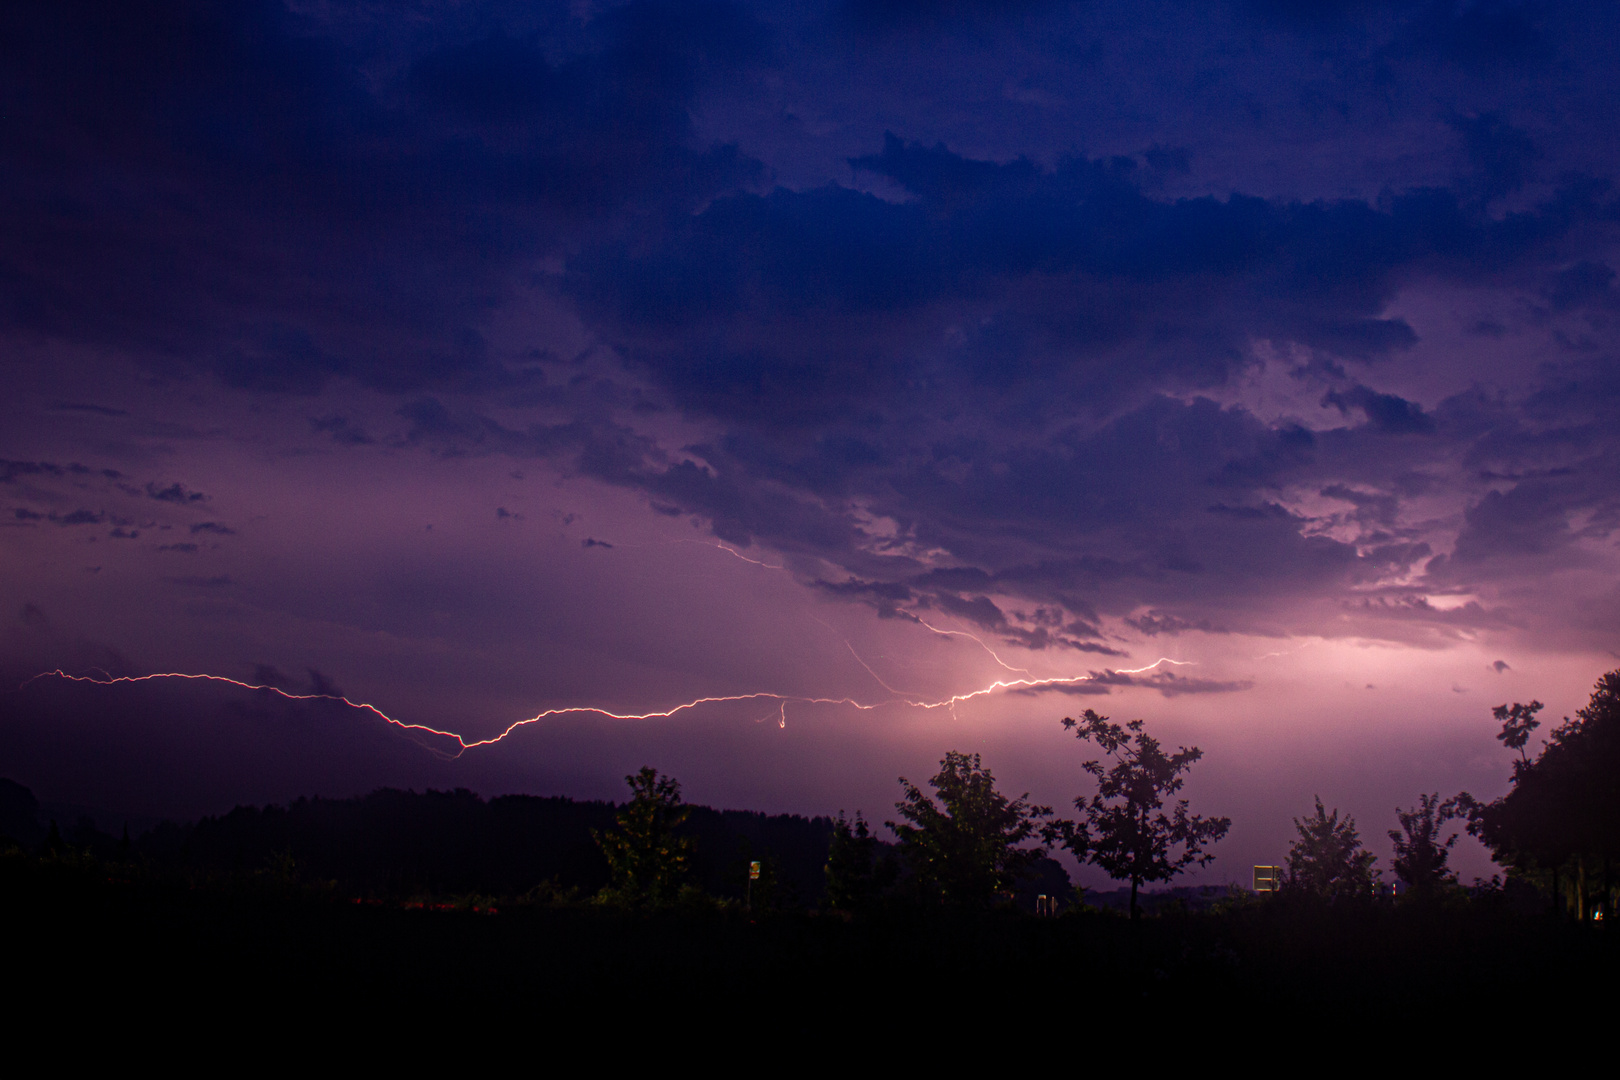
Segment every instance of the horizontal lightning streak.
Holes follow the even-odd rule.
[[[1254,661],[1291,655],[1310,647],[1317,643],[1314,641],[1307,641],[1295,648],[1278,651],[1270,652],[1253,657]]]
[[[549,709],[513,723],[494,736],[470,741],[456,732],[397,720],[370,703],[354,701],[343,695],[314,693],[298,694],[268,684],[255,684],[215,674],[175,672],[101,678],[70,674],[57,669],[35,675],[19,686],[19,691],[39,679],[52,678],[107,686],[170,679],[223,683],[252,691],[267,691],[293,701],[321,700],[338,702],[356,710],[368,712],[397,729],[453,740],[459,748],[452,754],[440,754],[453,760],[469,750],[498,743],[518,729],[552,717],[574,714],[593,714],[612,719],[629,721],[663,719],[704,705],[763,700],[777,701],[780,706],[780,725],[786,727],[786,703],[845,705],[865,712],[896,704],[930,710],[945,709],[953,712],[957,704],[1004,690],[1070,685],[1096,680],[1097,675],[997,680],[981,688],[938,700],[922,700],[901,696],[881,702],[863,702],[850,697],[815,697],[764,692],[700,697],[665,709],[644,713],[618,713],[598,707],[572,706]],[[1184,666],[1192,663],[1164,657],[1138,669],[1121,669],[1116,674],[1139,674],[1166,664]]]

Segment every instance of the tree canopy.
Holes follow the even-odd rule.
[[[659,907],[673,902],[686,876],[693,847],[692,839],[675,836],[674,829],[686,819],[690,809],[681,805],[679,784],[673,778],[661,775],[648,765],[626,779],[632,791],[632,799],[616,816],[617,829],[591,833],[609,864],[610,882],[601,894],[604,900],[632,907]]]
[[[1441,835],[1447,822],[1462,816],[1456,800],[1440,801],[1438,793],[1420,795],[1418,806],[1409,811],[1396,809],[1401,829],[1388,831],[1394,846],[1393,867],[1399,878],[1408,885],[1410,898],[1417,900],[1432,899],[1450,885],[1455,885],[1455,875],[1448,866],[1449,853],[1458,836],[1455,832],[1442,841]]]
[[[1341,822],[1337,808],[1328,813],[1318,795],[1315,800],[1315,814],[1303,820],[1293,819],[1298,836],[1287,855],[1283,889],[1288,892],[1330,901],[1371,898],[1376,879],[1375,856],[1363,848],[1353,818],[1346,815]]]
[[[1063,843],[1077,858],[1097,865],[1115,879],[1130,881],[1132,918],[1137,916],[1137,894],[1142,884],[1169,880],[1191,865],[1205,866],[1215,857],[1204,849],[1224,837],[1230,827],[1229,817],[1206,818],[1189,813],[1187,799],[1176,800],[1168,814],[1164,812],[1165,798],[1182,790],[1186,774],[1202,756],[1201,749],[1181,747],[1175,754],[1165,754],[1157,740],[1145,733],[1142,719],[1120,726],[1088,708],[1080,719],[1064,718],[1062,724],[1083,741],[1092,740],[1113,759],[1106,767],[1100,760],[1085,761],[1083,769],[1098,779],[1096,794],[1074,799],[1085,820],[1079,823],[1057,822],[1045,833],[1049,842]]]
[[[1498,738],[1509,748],[1520,752],[1508,794],[1485,805],[1463,793],[1457,800],[1470,811],[1469,829],[1487,845],[1496,861],[1521,871],[1572,875],[1579,884],[1575,903],[1585,915],[1588,872],[1620,857],[1620,747],[1620,669],[1600,676],[1588,704],[1554,731],[1534,760],[1524,750],[1541,704],[1499,706],[1492,712],[1504,727]]]
[[[879,841],[871,833],[863,816],[858,811],[852,823],[841,810],[833,828],[825,871],[825,894],[828,907],[843,911],[857,911],[870,907],[895,876],[891,858],[885,858],[880,852]]]
[[[904,796],[895,806],[904,823],[886,822],[897,835],[913,881],[924,899],[956,905],[987,906],[1009,894],[1020,875],[1044,854],[1044,849],[1019,847],[1037,834],[1037,819],[1052,815],[1051,808],[1029,805],[1027,793],[1011,801],[997,791],[991,771],[982,767],[980,756],[950,751],[942,759],[940,772],[928,781],[937,794],[940,803],[902,777]]]

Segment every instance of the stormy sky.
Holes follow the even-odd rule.
[[[1089,787],[1059,719],[1090,707],[1206,752],[1187,790],[1195,809],[1235,819],[1205,880],[1246,879],[1248,863],[1277,861],[1314,795],[1353,814],[1374,848],[1421,791],[1501,793],[1509,773],[1488,709],[1532,697],[1570,713],[1620,650],[1620,367],[1615,361],[1620,227],[1620,12],[1608,4],[1476,0],[662,3],[8,4],[0,19],[0,669],[9,687],[51,668],[101,678],[181,671],[365,701],[401,721],[483,740],[545,710],[568,709],[450,761],[371,715],[211,683],[33,684],[0,702],[0,770],[48,799],[159,816],[392,783],[618,798],[625,772],[653,763],[711,805],[893,817],[897,774],[923,781],[946,750],[980,751],[1008,791],[1062,808]],[[747,696],[645,719],[698,697]]]

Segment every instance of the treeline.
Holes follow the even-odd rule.
[[[1341,904],[1399,892],[1408,903],[1439,904],[1480,897],[1526,910],[1547,909],[1580,921],[1599,920],[1612,913],[1620,881],[1620,673],[1618,669],[1599,678],[1588,704],[1554,730],[1532,758],[1528,748],[1544,705],[1538,701],[1497,706],[1492,715],[1501,726],[1496,739],[1517,755],[1508,793],[1487,803],[1464,791],[1443,800],[1438,792],[1421,794],[1411,808],[1396,809],[1399,827],[1388,832],[1394,851],[1392,880],[1385,881],[1373,855],[1363,847],[1353,819],[1325,809],[1319,798],[1312,816],[1295,820],[1297,836],[1274,883],[1283,895]],[[1477,837],[1507,874],[1465,889],[1448,863],[1461,829]]]
[[[592,834],[611,830],[622,808],[610,802],[516,795],[485,799],[468,790],[412,792],[385,788],[355,799],[301,798],[285,806],[243,807],[189,824],[167,822],[137,837],[113,837],[85,818],[67,826],[40,822],[38,803],[28,788],[0,779],[0,847],[6,838],[27,849],[85,854],[108,862],[133,861],[159,869],[265,878],[308,885],[329,884],[344,895],[393,899],[540,896],[551,900],[593,897],[609,883],[609,865]],[[689,867],[692,885],[713,897],[740,899],[747,888],[749,863],[761,861],[763,884],[754,883],[755,902],[780,907],[815,906],[821,899],[833,822],[830,818],[692,807],[680,830],[694,851]]]
[[[1001,792],[978,756],[948,751],[925,789],[902,778],[892,843],[881,841],[863,817],[774,815],[683,804],[678,782],[648,766],[627,778],[632,797],[625,804],[515,795],[486,800],[469,791],[380,791],[355,799],[300,799],[286,806],[244,807],[188,825],[165,824],[134,839],[103,834],[88,820],[42,829],[32,793],[0,780],[0,837],[47,855],[77,854],[107,862],[335,889],[346,896],[377,899],[520,898],[536,903],[590,903],[637,910],[745,905],[751,910],[827,910],[856,915],[901,907],[976,909],[1013,907],[1049,915],[1079,905],[1067,873],[1049,854],[1060,848],[1125,885],[1133,917],[1142,885],[1171,882],[1187,869],[1208,864],[1231,821],[1194,814],[1178,792],[1201,753],[1197,747],[1167,751],[1138,720],[1120,726],[1089,710],[1062,726],[1103,754],[1080,765],[1095,789],[1074,798],[1075,820]],[[1584,921],[1612,913],[1620,873],[1620,670],[1601,677],[1588,705],[1552,732],[1534,757],[1529,750],[1540,702],[1495,708],[1503,746],[1518,755],[1508,793],[1493,801],[1428,793],[1397,813],[1392,879],[1385,879],[1351,819],[1316,802],[1313,814],[1294,820],[1297,838],[1267,883],[1280,898],[1340,908],[1383,897],[1432,906],[1484,897],[1524,910],[1551,907]],[[1508,876],[1464,889],[1448,862],[1462,828],[1479,837]]]

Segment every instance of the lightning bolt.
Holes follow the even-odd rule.
[[[683,543],[689,543],[718,549],[744,562],[767,569],[780,571],[785,570],[785,566],[748,558],[735,549],[719,541],[712,543],[706,541],[684,538],[676,542]]]
[[[72,674],[56,669],[33,676],[18,687],[19,691],[43,678],[108,686],[163,680],[181,680],[220,683],[254,691],[267,691],[291,701],[331,701],[370,714],[401,731],[447,739],[457,746],[449,754],[430,745],[425,748],[444,758],[454,760],[469,750],[497,744],[519,729],[560,715],[591,714],[614,720],[637,721],[664,719],[705,705],[768,700],[779,703],[779,727],[786,728],[786,704],[841,705],[865,712],[896,705],[931,710],[944,709],[954,714],[958,704],[1005,690],[1029,689],[1076,684],[1096,680],[1096,674],[1042,678],[1000,679],[980,688],[934,701],[905,696],[889,688],[897,697],[886,701],[866,702],[850,697],[816,697],[761,691],[741,694],[704,696],[660,710],[643,713],[619,713],[599,707],[570,706],[548,709],[514,722],[492,737],[470,740],[455,732],[393,718],[372,704],[336,694],[295,693],[267,684],[256,684],[215,674],[170,672],[100,678]],[[1194,663],[1163,657],[1141,668],[1117,670],[1115,674],[1139,674],[1166,664],[1185,666]]]
[[[1293,649],[1271,652],[1251,658],[1257,660],[1280,657],[1296,653],[1317,643],[1313,641],[1308,641],[1303,644]]]
[[[845,639],[844,643],[854,657],[869,674],[886,690],[900,696],[903,692],[897,690],[891,686],[876,673],[858,653],[850,642]]]
[[[956,630],[943,630],[935,627],[920,618],[916,618],[919,624],[936,634],[943,636],[959,636],[968,638],[979,644],[982,649],[992,657],[998,665],[1009,671],[1028,675],[1032,674],[1028,669],[1015,667],[1004,662],[995,651],[988,646],[982,639],[968,632]]]

